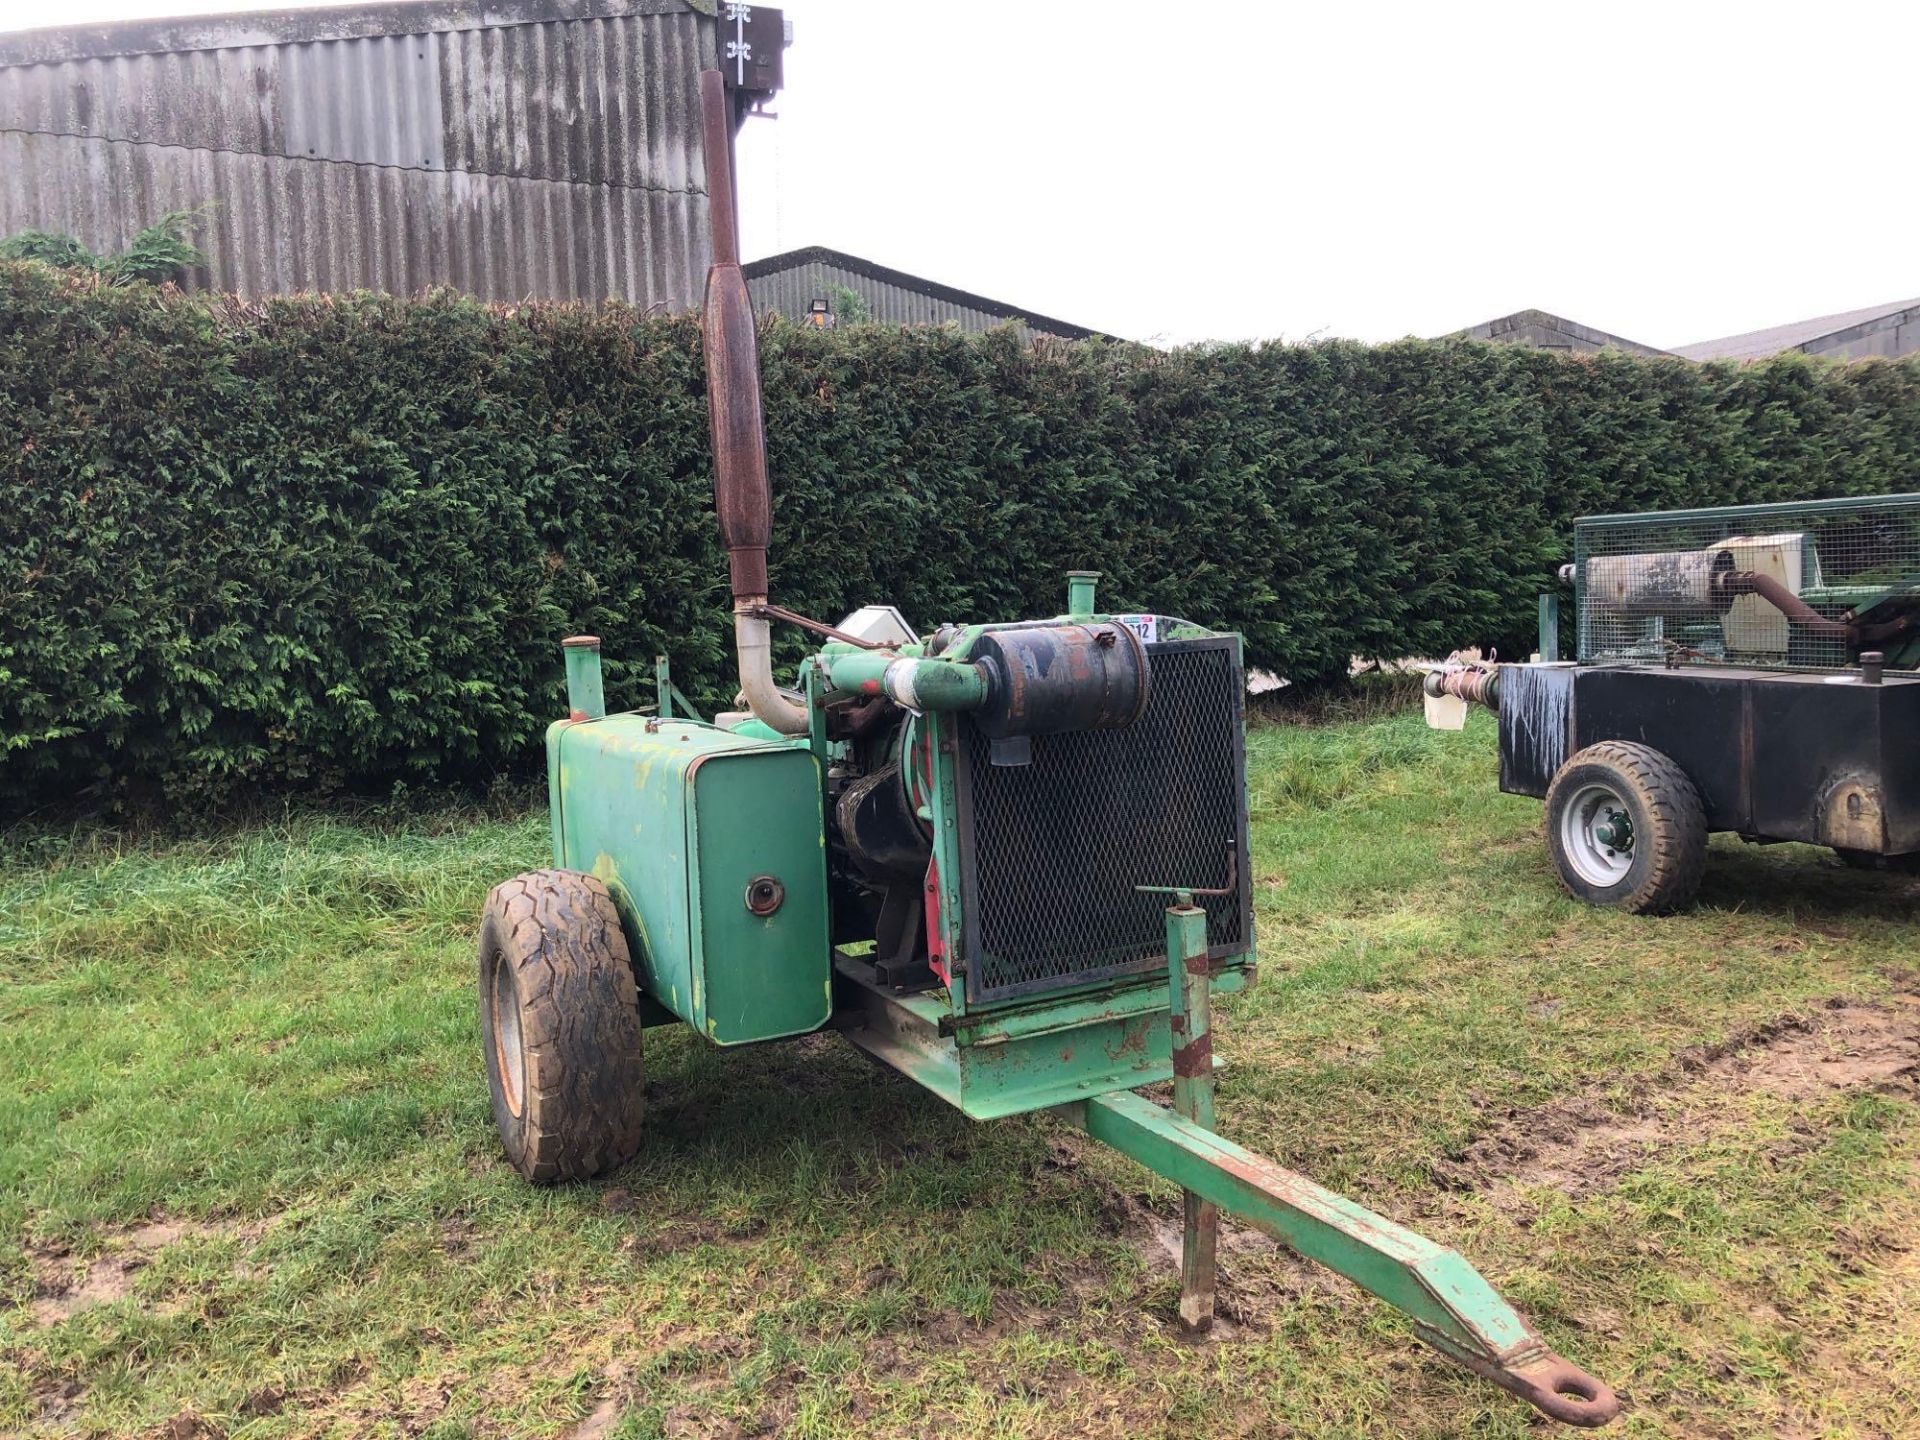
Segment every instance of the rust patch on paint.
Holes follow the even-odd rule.
[[[1194,1078],[1212,1075],[1212,1053],[1211,1032],[1197,1036],[1173,1051],[1173,1073],[1180,1078]]]

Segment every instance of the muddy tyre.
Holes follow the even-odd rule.
[[[478,953],[478,981],[483,1047],[494,1116],[507,1158],[527,1179],[541,1184],[592,1177],[629,1159],[641,1140],[643,1108],[642,1026],[633,966],[613,902],[603,882],[582,873],[550,869],[525,873],[494,888],[483,906]]]
[[[1556,774],[1546,797],[1546,830],[1549,849],[1562,885],[1570,894],[1589,903],[1645,914],[1670,913],[1692,902],[1704,869],[1708,832],[1704,810],[1696,788],[1682,769],[1666,756],[1643,744],[1610,741],[1590,746],[1570,758]]]

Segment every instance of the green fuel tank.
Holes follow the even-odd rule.
[[[547,735],[555,865],[600,877],[615,898],[643,991],[716,1044],[735,1045],[809,1032],[826,1024],[833,1006],[821,776],[817,761],[805,744],[766,740],[687,720],[617,715],[554,724]]]

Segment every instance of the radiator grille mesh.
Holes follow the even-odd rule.
[[[1165,964],[1164,896],[1136,894],[1138,884],[1231,888],[1232,895],[1205,898],[1210,949],[1217,957],[1250,950],[1251,923],[1241,729],[1244,692],[1235,638],[1148,645],[1152,687],[1147,712],[1129,728],[1035,737],[1031,765],[999,768],[990,763],[988,741],[969,725],[962,726],[961,800],[963,937],[970,998],[986,1000],[1050,990]]]

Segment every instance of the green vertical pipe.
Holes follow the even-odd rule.
[[[599,636],[577,635],[563,640],[570,718],[575,721],[604,719],[606,712],[603,688]]]
[[[1540,660],[1544,662],[1557,662],[1560,658],[1560,618],[1559,595],[1549,592],[1540,594],[1538,598],[1538,648]]]
[[[1068,586],[1067,614],[1075,618],[1094,615],[1096,583],[1100,577],[1100,572],[1088,571],[1068,571],[1066,575]]]

